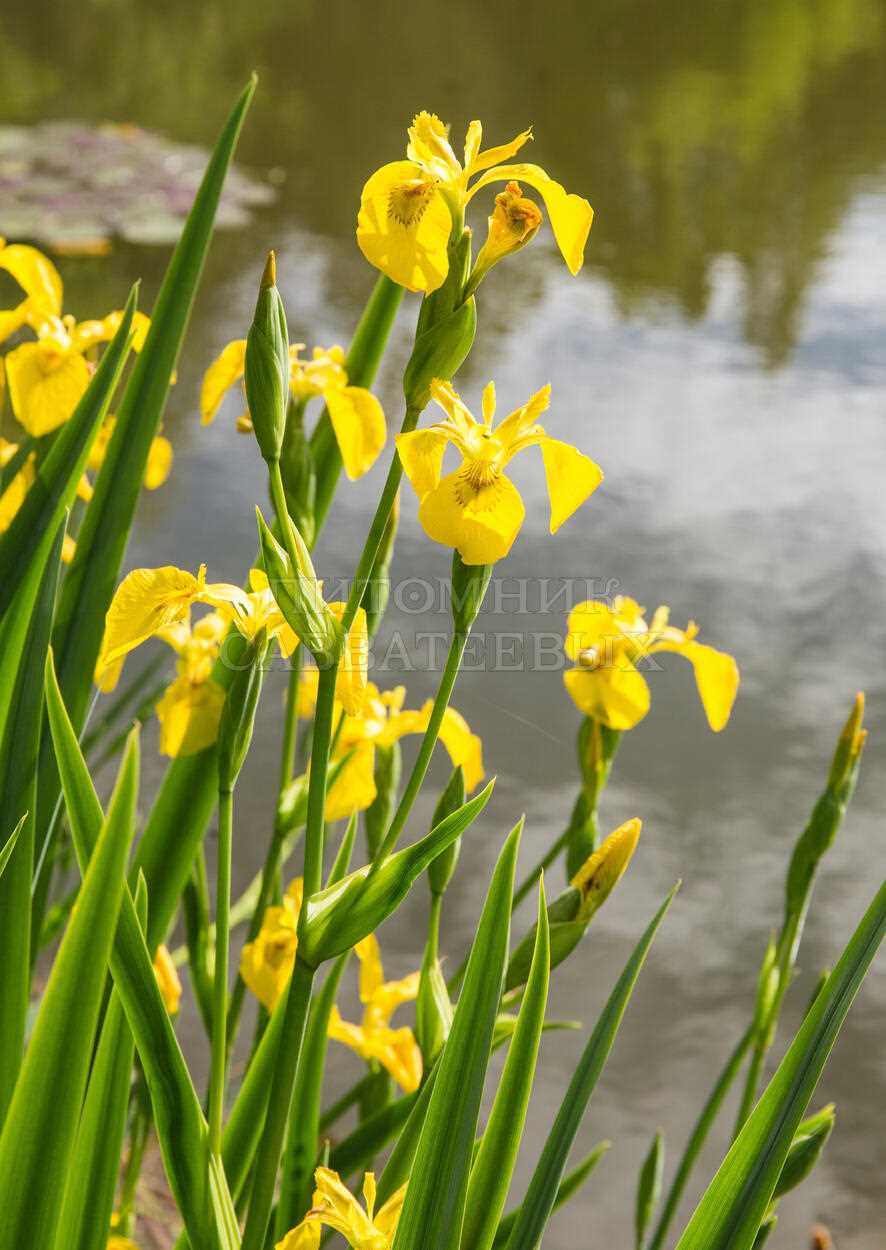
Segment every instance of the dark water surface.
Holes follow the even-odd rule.
[[[657,943],[580,1136],[582,1150],[606,1136],[613,1150],[581,1196],[550,1225],[549,1250],[602,1250],[632,1244],[634,1179],[654,1128],[663,1126],[673,1163],[702,1098],[749,1015],[759,957],[780,912],[781,882],[790,847],[822,782],[834,737],[857,688],[867,690],[871,735],[854,808],[820,878],[782,1035],[792,1028],[820,969],[833,962],[880,880],[886,861],[886,680],[882,663],[886,592],[886,379],[884,291],[886,272],[886,9],[874,0],[748,0],[691,6],[671,0],[516,6],[495,2],[402,5],[30,2],[0,16],[0,97],[6,122],[67,118],[136,122],[190,142],[208,142],[251,68],[262,78],[239,155],[245,165],[278,172],[279,198],[246,229],[216,240],[165,425],[177,451],[171,483],[144,501],[130,563],[208,564],[211,579],[239,580],[256,545],[252,505],[264,492],[255,448],[235,432],[233,407],[203,430],[196,412],[200,372],[227,341],[245,333],[264,249],[277,247],[293,339],[346,342],[373,280],[351,233],[361,184],[371,169],[402,154],[405,126],[420,107],[452,121],[456,138],[478,116],[495,143],[534,123],[532,156],[597,209],[585,271],[570,279],[546,233],[483,286],[477,345],[459,383],[470,402],[493,376],[506,411],[550,379],[555,390],[548,428],[595,456],[607,477],[592,503],[551,540],[540,464],[514,468],[528,506],[526,528],[500,572],[509,579],[574,579],[570,599],[582,598],[589,577],[702,624],[702,639],[736,653],[744,680],[730,727],[711,736],[681,660],[652,675],[653,711],[624,743],[603,808],[607,827],[638,814],[646,823],[635,864],[580,950],[554,979],[552,1014],[592,1022],[642,925],[678,875],[685,885]],[[480,621],[484,638],[516,633],[519,666],[464,674],[454,701],[483,736],[488,770],[500,777],[493,802],[470,836],[445,909],[443,947],[456,962],[473,932],[488,874],[506,828],[526,810],[525,864],[561,830],[573,801],[575,715],[557,672],[529,671],[533,633],[563,631],[562,611],[539,612],[538,583],[530,581],[526,609],[513,597]],[[879,1250],[886,1232],[884,1161],[886,964],[869,976],[815,1102],[837,1102],[838,1129],[812,1181],[784,1202],[773,1250],[801,1250],[813,1219],[830,1224],[840,1250]],[[405,675],[413,706],[435,688],[418,632],[446,629],[444,613],[415,614],[425,595],[414,578],[445,578],[449,559],[418,530],[414,497],[406,493],[393,576],[402,583],[382,630],[382,650],[398,630],[417,671]],[[260,863],[271,817],[282,674],[273,675],[237,805],[237,872],[244,882]],[[63,260],[69,310],[86,317],[118,305],[135,276],[154,294],[167,252],[119,245],[109,258]],[[525,1183],[584,1040],[582,1033],[546,1037],[517,1184]],[[323,576],[348,576],[383,476],[383,465],[342,493],[318,557]],[[401,976],[419,965],[426,901],[419,888],[383,934],[387,972]],[[407,300],[377,387],[393,427],[400,419],[399,382],[417,302]],[[728,1143],[731,1103],[691,1186],[694,1199]],[[332,1080],[339,1089],[359,1071],[351,1055],[334,1046]],[[411,822],[418,834],[430,815],[431,795]],[[191,1011],[182,1028],[197,1040]]]

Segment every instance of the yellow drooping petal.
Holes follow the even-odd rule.
[[[374,775],[375,748],[372,742],[363,742],[354,747],[351,755],[338,774],[329,789],[326,800],[325,815],[327,821],[333,821],[350,817],[352,813],[366,810],[373,802],[377,793]]]
[[[117,589],[107,613],[98,669],[103,671],[159,631],[186,617],[191,605],[203,591],[205,574],[202,569],[199,577],[172,565],[159,568],[136,569],[128,574]]]
[[[386,439],[386,422],[381,404],[371,392],[361,387],[346,386],[325,391],[324,396],[346,474],[350,481],[356,480],[371,468],[384,446]]]
[[[46,342],[24,343],[10,352],[5,358],[10,399],[16,419],[33,437],[38,438],[56,429],[69,419],[89,384],[90,372],[88,364],[78,352],[59,351]]]
[[[290,1231],[279,1241],[275,1245],[275,1250],[318,1250],[321,1238],[322,1226],[319,1219],[307,1218]]]
[[[195,684],[188,676],[181,676],[172,682],[156,705],[156,712],[160,725],[160,753],[173,758],[196,754],[214,743],[217,737],[220,719],[225,700],[225,693],[217,683],[211,680],[205,680]]]
[[[395,440],[398,454],[405,473],[420,500],[440,483],[443,460],[448,440],[443,432],[433,429],[425,429],[398,435]]]
[[[567,193],[563,186],[555,181],[539,166],[532,164],[499,165],[482,175],[470,189],[469,198],[486,185],[501,181],[525,182],[539,192],[543,199],[557,244],[570,271],[574,275],[579,272],[584,262],[584,250],[593,219],[593,209],[587,200],[575,194]]]
[[[167,947],[161,944],[157,949],[153,963],[154,971],[166,1008],[170,1015],[174,1015],[178,1012],[182,993],[182,986],[174,963]]]
[[[432,292],[441,286],[448,271],[448,244],[452,226],[451,215],[444,199],[437,189],[436,179],[410,160],[388,163],[373,174],[363,188],[357,224],[357,242],[366,259],[394,281],[412,291]]]
[[[268,1011],[273,1011],[292,974],[297,947],[297,925],[303,897],[303,880],[297,877],[290,885],[281,906],[269,907],[265,912],[259,934],[253,942],[243,945],[240,961],[240,974],[246,984]]]
[[[458,550],[465,564],[474,565],[491,564],[507,555],[521,527],[525,514],[525,509],[518,491],[504,474],[498,473],[489,484],[475,487],[470,479],[470,465],[466,465],[445,478],[422,499],[419,510],[419,519],[427,535],[434,541]]]
[[[567,443],[545,436],[540,441],[551,510],[550,521],[550,533],[555,533],[559,528],[597,488],[603,479],[603,472],[594,461]]]
[[[630,730],[647,714],[650,704],[650,690],[644,677],[627,661],[620,660],[617,664],[592,669],[579,666],[566,671],[563,676],[566,688],[577,707],[584,714],[615,730]]]
[[[144,484],[147,490],[156,490],[165,483],[171,471],[173,460],[173,450],[171,442],[162,435],[157,435],[152,441],[149,450],[144,476]]]
[[[740,677],[736,661],[731,655],[689,638],[684,643],[666,641],[654,644],[648,651],[672,651],[684,656],[692,664],[698,693],[710,727],[715,732],[721,731],[728,722],[738,689]]]
[[[337,1009],[333,1009],[330,1017],[328,1035],[331,1039],[346,1045],[367,1062],[376,1061],[389,1072],[405,1092],[413,1092],[420,1084],[423,1069],[421,1051],[410,1028],[406,1026],[396,1029],[383,1025],[370,1026],[353,1024],[341,1019]]]
[[[464,774],[465,788],[469,794],[483,779],[485,775],[482,757],[482,743],[480,737],[471,731],[467,721],[455,708],[447,706],[441,723],[439,737],[446,749],[454,767],[462,766]],[[430,712],[429,704],[426,711]]]
[[[245,369],[245,361],[246,339],[231,342],[225,347],[220,355],[207,369],[203,379],[200,398],[201,424],[206,425],[211,423],[227,391],[243,377]]]

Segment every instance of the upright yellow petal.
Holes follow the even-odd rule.
[[[374,934],[370,934],[365,938],[357,943],[354,949],[360,964],[359,994],[362,1003],[368,1004],[376,993],[384,985],[384,976],[379,944]]]
[[[237,340],[228,344],[219,356],[208,368],[203,379],[200,398],[201,423],[206,426],[213,420],[226,392],[243,377],[245,369],[245,360],[246,340]]]
[[[593,669],[578,667],[566,671],[563,676],[567,691],[580,711],[612,729],[625,731],[633,728],[647,714],[650,704],[650,690],[644,678],[631,664]]]
[[[181,676],[172,682],[156,705],[156,712],[160,725],[160,753],[173,758],[196,754],[216,742],[225,695],[221,687],[211,679],[195,684],[186,676]]]
[[[525,509],[518,491],[504,474],[500,474],[489,484],[476,489],[470,482],[468,465],[449,475],[422,499],[419,510],[419,519],[427,535],[434,541],[458,550],[464,562],[471,565],[491,564],[507,555],[521,527],[525,514]]]
[[[407,1187],[404,1183],[388,1200],[375,1215],[374,1222],[378,1231],[388,1238],[391,1244],[397,1228],[403,1207]]]
[[[469,176],[479,173],[510,159],[528,142],[534,138],[531,127],[516,136],[513,140],[506,144],[493,147],[481,152],[472,159],[468,165],[466,171]]]
[[[603,479],[603,472],[594,461],[567,443],[545,436],[540,441],[551,510],[550,521],[550,533],[555,533],[559,528],[597,488]]]
[[[201,580],[187,571],[171,566],[137,569],[128,574],[117,589],[107,613],[100,662],[103,668],[109,666],[162,629],[186,617],[192,604],[203,588]]]
[[[91,370],[83,357],[75,352],[60,353],[49,349],[42,342],[23,344],[9,352],[5,359],[10,398],[15,416],[28,433],[37,438],[54,430],[66,422],[73,412],[89,384]]]
[[[345,472],[350,481],[356,480],[371,468],[384,446],[386,439],[386,424],[383,410],[377,398],[365,388],[346,386],[341,388],[333,388],[324,392],[324,397],[343,462]]]
[[[439,484],[444,456],[448,440],[443,432],[433,429],[425,429],[397,435],[395,440],[398,454],[405,473],[420,500]]]
[[[500,181],[508,182],[512,180],[526,183],[538,191],[544,201],[556,241],[570,272],[575,276],[584,264],[584,251],[593,218],[593,210],[587,200],[575,194],[569,193],[540,167],[533,164],[500,165],[490,170],[475,182],[469,191],[469,198],[486,185]]]
[[[39,249],[23,244],[11,244],[0,249],[0,268],[8,272],[23,289],[27,297],[23,310],[31,320],[53,316],[60,316],[62,307],[62,280],[54,264]]]
[[[152,441],[149,450],[144,476],[144,484],[147,490],[156,490],[166,482],[171,471],[173,460],[173,450],[171,442],[162,435],[157,435]]]
[[[371,176],[363,188],[357,224],[357,242],[366,259],[394,281],[412,291],[432,292],[441,286],[448,271],[448,244],[452,226],[450,212],[432,177],[418,165],[409,161],[398,161],[384,166]]]

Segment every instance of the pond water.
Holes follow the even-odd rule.
[[[373,280],[351,233],[362,180],[381,163],[400,157],[411,113],[427,107],[453,123],[456,138],[475,116],[495,143],[534,123],[532,158],[596,206],[586,269],[572,280],[545,233],[483,286],[477,344],[459,384],[470,402],[493,376],[505,411],[551,380],[550,432],[574,441],[603,465],[607,480],[587,508],[551,540],[539,464],[517,468],[528,520],[501,576],[529,580],[526,605],[513,595],[480,618],[480,635],[517,634],[511,661],[465,673],[453,701],[483,738],[488,771],[499,776],[494,798],[466,841],[460,871],[445,903],[443,947],[453,967],[471,940],[493,858],[517,813],[527,812],[522,860],[527,866],[562,829],[575,795],[575,714],[556,671],[531,671],[531,637],[563,630],[562,601],[542,612],[537,577],[566,582],[571,599],[585,598],[588,579],[700,622],[703,639],[738,656],[743,686],[728,730],[708,732],[689,672],[677,657],[653,675],[653,710],[625,740],[602,809],[607,828],[640,814],[645,833],[628,875],[554,985],[551,1014],[592,1022],[641,928],[678,875],[685,885],[655,946],[580,1134],[580,1149],[609,1137],[613,1149],[584,1191],[549,1227],[547,1250],[600,1250],[632,1244],[634,1180],[654,1130],[663,1127],[673,1164],[701,1100],[749,1016],[760,955],[779,917],[783,873],[792,844],[823,781],[833,742],[857,689],[867,690],[871,733],[856,799],[820,878],[779,1043],[794,1026],[820,969],[834,961],[881,878],[886,860],[886,677],[882,660],[886,594],[886,371],[883,279],[886,266],[886,8],[875,0],[737,0],[697,7],[670,0],[575,0],[523,10],[496,0],[391,5],[103,3],[37,0],[0,15],[0,96],[6,121],[134,122],[188,142],[208,142],[251,68],[262,76],[239,159],[277,184],[276,201],[215,241],[166,422],[177,456],[170,484],[144,500],[129,563],[208,565],[212,579],[238,580],[254,550],[253,502],[264,497],[260,462],[227,409],[210,430],[198,425],[200,372],[227,341],[246,332],[264,249],[276,246],[293,339],[346,343]],[[886,1235],[884,1156],[886,964],[869,975],[814,1102],[837,1102],[837,1130],[812,1180],[783,1202],[772,1250],[803,1247],[814,1219],[831,1226],[839,1250],[878,1250]],[[415,613],[425,597],[417,579],[445,578],[448,556],[424,540],[407,492],[393,573],[400,587],[382,629],[382,651],[398,630],[415,670],[404,675],[413,705],[435,689],[420,632],[446,629],[444,612]],[[105,258],[63,258],[68,308],[85,317],[118,305],[134,277],[153,296],[168,250],[120,244]],[[237,869],[242,882],[258,867],[270,824],[281,673],[272,676],[254,750],[237,802]],[[547,1036],[516,1186],[524,1185],[587,1034]],[[348,576],[382,477],[382,464],[358,485],[345,485],[318,557],[323,576]],[[400,976],[419,965],[426,901],[419,888],[382,934],[387,972]],[[399,383],[417,304],[406,300],[377,388],[393,427],[400,421]],[[692,1180],[686,1214],[725,1150],[734,1109],[731,1102]],[[359,1071],[349,1054],[334,1047],[331,1093]],[[430,816],[430,797],[411,822],[417,834]],[[190,1044],[197,1026],[186,1009],[181,1025]]]

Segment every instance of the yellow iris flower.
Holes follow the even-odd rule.
[[[376,1062],[386,1069],[407,1093],[418,1089],[422,1075],[422,1056],[411,1027],[390,1028],[390,1019],[400,1005],[416,1000],[421,974],[417,971],[398,981],[385,982],[378,940],[371,934],[354,947],[360,963],[359,995],[364,1007],[361,1025],[343,1021],[336,1006],[331,1011],[328,1032],[329,1037],[347,1046],[368,1062]]]
[[[546,385],[521,407],[507,416],[493,430],[492,421],[495,410],[495,387],[491,381],[484,389],[482,403],[483,420],[478,423],[449,382],[434,380],[430,393],[447,418],[425,429],[397,436],[396,444],[402,465],[420,500],[419,519],[427,535],[436,542],[456,548],[467,565],[491,564],[508,554],[526,513],[520,494],[503,471],[513,457],[525,449],[538,445],[542,454],[550,503],[550,533],[554,533],[598,487],[604,476],[598,465],[570,445],[550,437],[535,419],[549,407],[550,387]],[[442,477],[443,455],[449,443],[463,456],[460,468]]]
[[[661,652],[674,652],[685,657],[693,666],[699,696],[711,729],[717,733],[727,724],[739,684],[739,669],[732,656],[696,641],[698,627],[691,621],[684,631],[668,624],[669,608],[659,606],[648,625],[638,602],[626,597],[616,597],[611,605],[593,600],[579,604],[570,612],[565,646],[567,654],[577,665],[563,674],[566,688],[579,710],[615,730],[630,730],[647,714],[650,704],[649,686],[636,666],[646,657]]]
[[[77,323],[73,317],[62,315],[63,290],[61,277],[52,262],[35,248],[18,244],[3,246],[0,240],[0,269],[6,270],[24,291],[25,297],[12,309],[0,311],[0,343],[21,328],[29,328],[36,336],[36,342],[23,343],[8,353],[5,362],[10,399],[15,416],[30,435],[39,437],[56,429],[70,417],[88,385],[93,369],[91,359],[94,347],[111,340],[119,326],[123,313],[118,310],[103,318]],[[135,312],[133,322],[133,347],[137,352],[142,347],[150,322],[146,314]]]
[[[381,404],[368,389],[349,385],[344,363],[345,355],[340,345],[329,348],[314,347],[311,360],[299,359],[305,344],[292,344],[290,348],[290,393],[296,402],[305,402],[316,397],[322,398],[326,404],[348,478],[353,481],[366,473],[378,457],[386,442],[386,423]],[[246,340],[229,343],[204,374],[200,402],[202,424],[211,424],[227,391],[244,378]],[[246,433],[253,427],[247,411],[238,419],[238,428]]]
[[[328,1029],[328,1037],[347,1046],[368,1062],[376,1062],[386,1069],[407,1093],[417,1089],[422,1077],[422,1055],[410,1027],[392,1028],[389,1021],[399,1006],[416,999],[421,973],[416,972],[399,981],[385,982],[378,941],[371,935],[354,947],[360,963],[359,995],[365,1007],[360,1025],[344,1022],[336,1006],[332,1009]],[[281,904],[266,908],[258,935],[241,949],[240,974],[245,984],[269,1012],[274,1011],[291,978],[298,946],[298,921],[303,899],[303,880],[299,877],[290,883]]]
[[[323,1226],[339,1232],[353,1250],[390,1250],[401,1214],[406,1188],[405,1184],[376,1212],[376,1180],[373,1173],[365,1173],[363,1188],[365,1211],[342,1182],[337,1172],[320,1166],[315,1173],[315,1189],[312,1207],[303,1221],[276,1244],[275,1250],[318,1250]]]
[[[297,926],[303,898],[303,880],[298,878],[291,882],[283,898],[282,905],[267,908],[262,919],[261,929],[254,941],[243,945],[240,960],[240,974],[244,982],[269,1012],[273,1012],[291,977],[297,948]]]
[[[388,691],[380,691],[376,684],[368,681],[363,704],[355,714],[345,714],[337,733],[335,758],[351,755],[329,789],[325,811],[327,821],[337,820],[368,808],[376,797],[375,770],[375,748],[389,746],[407,734],[425,733],[434,701],[428,700],[420,710],[403,709],[406,687],[400,686]],[[446,709],[438,736],[448,752],[454,767],[463,767],[467,792],[472,791],[484,778],[481,740],[470,728],[464,717],[453,708]],[[301,676],[298,711],[301,717],[312,717],[315,709],[318,673],[316,669],[306,669]],[[343,709],[338,707],[334,722],[337,726]]]
[[[482,123],[472,120],[466,135],[463,164],[455,154],[448,137],[448,129],[435,114],[419,112],[408,132],[407,159],[386,164],[372,175],[363,188],[357,224],[357,241],[366,259],[397,283],[413,291],[431,292],[442,286],[448,271],[448,245],[454,225],[459,227],[466,207],[476,193],[493,182],[524,182],[539,192],[547,210],[556,242],[571,273],[576,274],[583,264],[584,250],[594,213],[586,199],[566,191],[539,166],[525,163],[506,164],[533,136],[528,129],[507,144],[481,151]]]
[[[164,1003],[169,1014],[174,1015],[178,1013],[182,991],[182,986],[174,963],[167,947],[161,944],[157,949],[153,963],[154,970]]]

